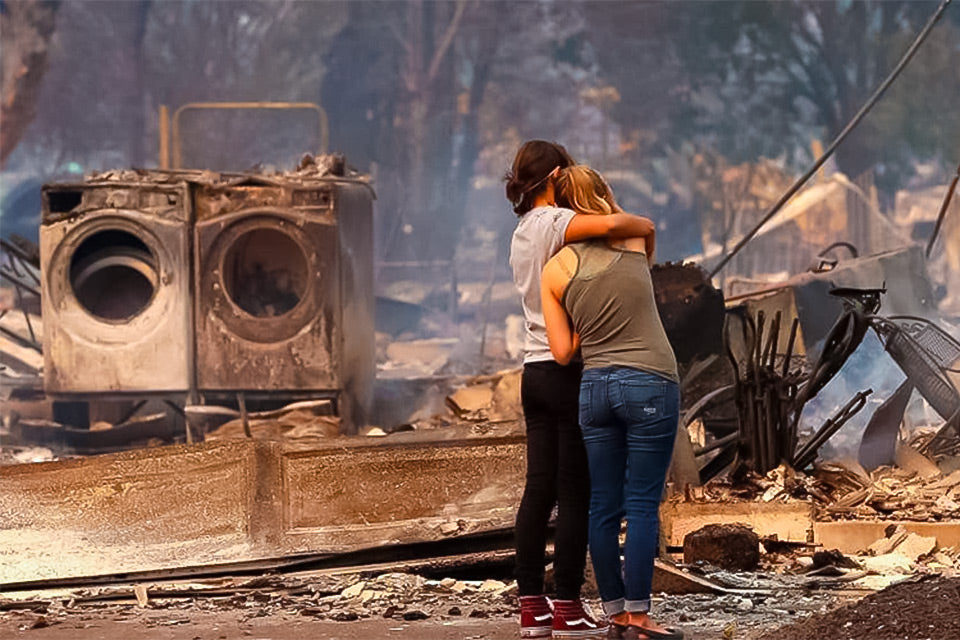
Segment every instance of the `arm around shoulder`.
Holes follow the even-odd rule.
[[[618,238],[637,237],[643,237],[653,233],[655,228],[654,223],[648,218],[627,213],[614,213],[607,215],[576,214],[569,222],[566,229],[564,239],[566,243],[575,242],[591,238],[606,237]]]

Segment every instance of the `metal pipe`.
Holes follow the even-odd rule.
[[[827,419],[824,423],[803,447],[794,455],[794,468],[802,469],[812,462],[820,448],[831,437],[851,418],[865,406],[866,398],[873,393],[873,389],[867,389],[858,393],[843,407],[833,416]]]
[[[182,162],[182,149],[180,135],[180,116],[184,111],[194,109],[268,109],[291,110],[303,109],[316,111],[318,116],[318,133],[320,140],[320,153],[326,153],[329,137],[329,130],[326,112],[317,104],[309,102],[198,102],[183,104],[175,111],[172,120],[173,148],[173,169],[180,169]]]
[[[17,287],[16,292],[19,306],[22,311],[23,316],[30,336],[30,340],[39,344],[39,340],[38,340],[31,321],[29,312],[25,308],[22,291],[21,287]]]
[[[775,359],[778,347],[779,340],[780,326],[782,317],[782,313],[779,309],[775,314],[773,321],[770,326],[770,332],[762,360],[761,365],[767,368],[770,374],[774,374]]]
[[[7,279],[17,287],[20,288],[34,296],[40,297],[40,291],[23,283],[5,270],[0,270],[0,277],[3,277]]]
[[[170,126],[169,109],[166,105],[160,105],[159,110],[158,124],[159,144],[159,167],[162,169],[170,169],[170,139],[169,130]]]
[[[0,326],[0,333],[6,335],[14,341],[27,348],[33,349],[39,353],[43,354],[42,348],[39,344],[31,342],[31,341],[8,329],[6,327]]]
[[[799,326],[799,319],[794,317],[791,327],[791,329],[782,367],[782,377],[786,377],[789,371],[790,361],[791,360]]]
[[[0,248],[5,251],[19,258],[28,264],[36,268],[39,268],[39,263],[35,263],[33,259],[21,248],[4,239],[0,239]]]
[[[716,440],[715,441],[694,450],[694,456],[700,456],[723,447],[732,442],[736,441],[739,436],[739,433],[734,432]]]

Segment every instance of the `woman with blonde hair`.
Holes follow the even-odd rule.
[[[565,246],[545,266],[542,276],[541,304],[551,353],[560,365],[570,362],[579,348],[584,366],[579,395],[579,420],[587,453],[591,488],[589,520],[589,547],[602,603],[610,623],[607,638],[680,640],[684,635],[654,623],[649,614],[652,576],[658,545],[658,509],[677,431],[679,407],[678,377],[675,357],[658,316],[648,262],[652,260],[653,234],[618,241],[592,240]],[[581,165],[564,169],[557,178],[557,203],[583,214],[606,215],[621,211],[607,185],[597,173]],[[619,534],[623,517],[628,522],[623,564],[620,559]]]

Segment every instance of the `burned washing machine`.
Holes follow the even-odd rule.
[[[347,431],[363,422],[372,398],[374,371],[374,296],[372,254],[372,190],[366,181],[328,174],[315,177],[282,174],[273,176],[250,175],[236,179],[191,184],[195,219],[194,233],[196,387],[201,396],[244,392],[251,396],[281,392],[291,397],[327,397],[334,401]]]
[[[50,184],[43,187],[43,222],[40,230],[44,332],[44,385],[47,393],[60,400],[147,396],[187,398],[187,402],[253,399],[272,403],[303,399],[331,399],[346,434],[363,424],[372,401],[375,370],[372,205],[374,194],[365,176],[345,176],[343,159],[323,156],[322,162],[284,174],[228,174],[189,170],[108,172],[79,184]]]
[[[191,386],[192,371],[189,348],[191,331],[190,211],[188,183],[182,181],[165,184],[146,183],[133,180],[47,185],[43,188],[42,224],[40,229],[44,338],[44,382],[46,391],[53,395],[147,392],[186,392]]]

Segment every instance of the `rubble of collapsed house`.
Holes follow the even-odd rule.
[[[240,621],[241,628],[252,628],[256,621],[266,617],[281,618],[288,626],[304,621],[354,622],[366,620],[387,620],[395,632],[429,622],[451,627],[478,621],[487,632],[481,637],[504,637],[515,632],[515,583],[494,579],[429,578],[414,573],[394,573],[282,576],[90,588],[57,595],[35,594],[28,602],[0,599],[0,624],[8,620],[22,630],[55,626],[81,626],[93,620],[142,620],[146,628],[203,624],[203,617],[232,612]],[[701,631],[712,638],[736,630],[736,638],[752,630],[760,631],[786,619],[811,615],[831,609],[835,598],[827,591],[813,591],[798,595],[769,612],[763,612],[763,603],[777,599],[769,581],[758,588],[673,597],[661,605],[665,618],[694,634]],[[504,635],[490,635],[502,630]]]
[[[954,270],[946,266],[957,246],[958,200],[936,219],[940,238],[933,254],[901,231],[889,236],[891,245],[862,256],[847,243],[820,250],[846,235],[835,219],[853,187],[840,176],[813,186],[784,209],[716,289],[705,269],[692,263],[659,265],[653,270],[659,310],[682,367],[682,426],[662,513],[663,559],[654,589],[675,595],[661,603],[666,622],[734,638],[812,614],[826,615],[840,603],[921,575],[950,579],[960,569],[960,348]],[[96,498],[80,507],[104,509],[102,518],[75,539],[100,541],[100,554],[123,556],[123,545],[147,541],[137,558],[94,564],[71,548],[59,556],[60,574],[38,549],[27,549],[41,582],[33,585],[19,569],[1,561],[5,585],[41,590],[44,577],[113,574],[117,580],[142,567],[146,585],[162,579],[149,571],[304,553],[349,554],[383,546],[463,540],[456,553],[477,550],[471,535],[508,530],[522,480],[522,415],[519,403],[521,320],[511,282],[452,282],[458,305],[453,309],[445,285],[399,280],[384,283],[376,301],[375,384],[369,421],[346,436],[332,398],[290,395],[261,407],[256,396],[182,406],[180,415],[154,400],[111,417],[99,406],[86,426],[70,425],[43,392],[44,324],[39,317],[42,264],[28,244],[5,242],[4,278],[12,283],[1,320],[5,405],[1,453],[7,487],[20,495],[0,499],[5,508],[27,504],[36,514],[18,513],[12,524],[33,532],[62,526],[66,546],[86,517],[65,519],[55,513],[59,494],[47,487],[69,486],[75,495]],[[177,624],[179,607],[243,608],[250,617],[276,613],[346,621],[380,616],[401,621],[471,617],[504,620],[514,614],[508,538],[487,544],[500,562],[487,580],[455,579],[464,567],[412,565],[319,577],[199,583],[178,594],[180,587],[106,586],[75,592],[67,601],[39,598],[27,625],[68,618],[105,599],[129,600],[115,606],[164,612],[156,624]],[[149,464],[158,479],[217,470],[187,494],[213,497],[210,507],[185,513],[181,504],[167,516],[179,523],[205,521],[205,527],[185,526],[175,536],[162,515],[139,504],[162,495],[134,470]],[[90,471],[114,479],[107,484],[81,473],[83,466],[10,465],[43,460],[77,464],[77,457],[185,441],[189,433],[198,449],[169,448],[159,467],[147,450],[91,458]],[[729,565],[706,551],[725,535],[746,536],[745,563]],[[929,230],[931,194],[910,204],[914,229]],[[149,512],[170,544],[154,544],[136,521]],[[428,468],[448,485],[442,498],[429,498],[423,471]],[[115,517],[128,541],[103,536],[99,525]],[[257,189],[272,181],[246,177],[229,188]],[[760,256],[783,255],[793,256],[781,264],[759,268]],[[119,173],[108,177],[124,184],[144,174]],[[422,551],[436,561],[446,553],[429,546]],[[37,479],[13,468],[37,467]],[[0,610],[17,608],[13,602],[0,601]],[[488,566],[472,557],[467,567]],[[710,250],[698,260],[710,267]]]

